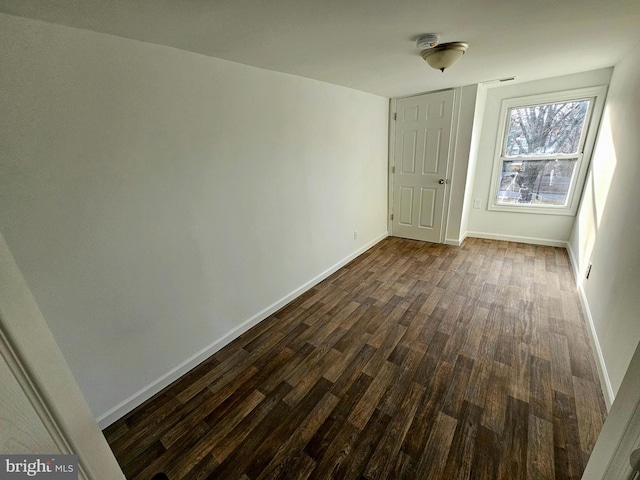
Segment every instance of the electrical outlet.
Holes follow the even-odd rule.
[[[482,201],[480,198],[476,198],[475,200],[474,198],[473,207],[475,209],[480,209],[481,207]]]
[[[353,237],[354,239],[358,239],[359,234],[358,230],[354,230]]]

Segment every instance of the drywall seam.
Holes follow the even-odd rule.
[[[97,417],[97,421],[101,428],[105,428],[144,402],[198,365],[248,330],[280,309],[305,292],[313,287],[358,256],[378,243],[388,236],[388,231],[384,233],[327,269],[312,279],[243,322],[160,377],[115,406]]]

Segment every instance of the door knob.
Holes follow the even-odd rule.
[[[447,184],[449,183],[448,179],[441,179],[437,182],[442,185]]]

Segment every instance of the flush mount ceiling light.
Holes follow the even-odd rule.
[[[416,42],[417,47],[422,49],[421,56],[432,68],[440,70],[443,72],[446,68],[450,68],[466,51],[470,45],[464,42],[453,42],[438,44],[438,35],[434,34],[424,34],[419,36]]]

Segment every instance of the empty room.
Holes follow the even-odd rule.
[[[0,0],[0,439],[0,478],[31,464],[58,467],[82,479],[552,479],[629,480],[640,464],[640,3],[631,0],[539,2],[351,1],[258,2],[115,0]]]

